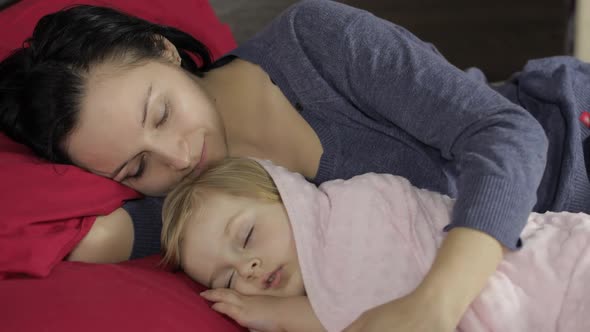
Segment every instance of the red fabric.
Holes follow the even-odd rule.
[[[185,332],[230,332],[247,331],[232,321],[210,309],[208,302],[198,295],[203,288],[194,283],[183,274],[167,272],[154,267],[159,257],[155,256],[145,259],[112,265],[103,265],[63,262],[57,265],[51,275],[44,279],[13,279],[0,282],[0,319],[1,331],[22,332],[43,331],[82,332],[160,332],[164,331]]]
[[[63,259],[87,233],[94,222],[96,215],[106,215],[122,205],[124,200],[138,197],[137,193],[108,179],[96,176],[75,167],[53,165],[34,157],[29,150],[0,134],[0,257],[0,280],[18,274],[24,274],[41,277],[47,276],[54,265]],[[18,47],[32,33],[35,23],[44,15],[74,4],[81,3],[103,5],[113,5],[123,11],[160,23],[178,27],[195,36],[208,46],[216,58],[235,47],[235,42],[228,27],[220,22],[207,1],[199,0],[103,0],[24,0],[0,12],[0,59],[7,55],[8,51]]]
[[[109,179],[97,176],[72,166],[51,164],[34,156],[26,147],[15,143],[0,133],[0,182],[3,188],[0,192],[0,251],[0,279],[7,277],[11,274],[22,273],[41,277],[47,275],[53,266],[66,256],[90,229],[97,215],[106,215],[122,205],[124,200],[140,196],[136,192]]]

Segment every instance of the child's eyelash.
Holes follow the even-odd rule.
[[[243,248],[245,248],[247,245],[250,239],[254,229],[254,226],[252,226],[249,231],[244,242]],[[230,276],[225,288],[231,288],[232,283],[234,275],[235,275],[235,269]]]
[[[227,283],[225,288],[229,288],[227,289],[231,288],[232,281],[235,273],[235,269],[230,276],[230,277]]]
[[[247,245],[253,232],[254,228],[254,226],[252,226],[244,242],[244,247],[243,245],[244,249]]]

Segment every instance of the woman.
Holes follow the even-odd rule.
[[[516,249],[520,244],[519,235],[531,210],[585,210],[589,194],[580,141],[585,133],[575,121],[580,105],[590,105],[580,86],[588,83],[587,66],[570,59],[549,59],[537,69],[526,70],[498,90],[530,109],[528,113],[473,76],[451,66],[435,49],[403,29],[364,12],[328,0],[298,2],[250,41],[212,65],[203,45],[178,30],[157,26],[104,8],[76,7],[41,19],[28,45],[3,62],[0,71],[2,91],[2,130],[50,160],[75,164],[97,174],[111,178],[148,195],[162,195],[183,178],[226,156],[250,156],[271,160],[318,183],[368,172],[392,173],[408,178],[414,185],[454,196],[457,202],[449,232],[429,273],[417,289],[404,297],[366,312],[350,327],[349,331],[450,331],[501,261],[503,248]],[[99,237],[93,229],[69,258],[85,259],[99,251],[103,260],[126,259],[141,238],[145,227],[159,226],[159,203],[139,201],[99,220]],[[568,97],[561,102],[534,97],[536,92]],[[536,78],[524,92],[520,87]],[[151,213],[151,223],[143,218]]]

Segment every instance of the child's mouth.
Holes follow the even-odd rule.
[[[265,281],[265,289],[274,288],[276,288],[279,284],[281,280],[282,268],[283,267],[280,267],[271,273]]]

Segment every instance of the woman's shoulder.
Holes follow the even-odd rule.
[[[297,35],[301,40],[320,35],[324,32],[335,31],[342,33],[343,28],[352,22],[359,14],[368,12],[335,1],[323,0],[304,0],[298,2],[291,6],[271,22],[262,33],[281,34],[285,32]]]
[[[364,11],[336,1],[326,0],[302,0],[289,7],[285,12],[285,14],[296,15],[300,15],[307,19],[320,18],[324,18],[354,15]]]
[[[408,41],[425,44],[408,31],[392,22],[381,19],[370,12],[335,1],[325,0],[304,0],[296,3],[287,9],[251,39],[240,46],[239,49],[250,48],[257,48],[267,50],[284,51],[291,55],[292,48],[299,48],[307,55],[316,55],[329,58],[334,58],[335,52],[351,51],[355,48],[350,45],[367,44],[371,47],[371,40],[366,40],[367,36],[386,35],[390,37],[384,45],[378,46],[396,49],[398,44]],[[429,45],[428,50],[433,51],[433,47]]]
[[[262,30],[230,53],[235,56],[260,65],[276,79],[271,64],[285,69],[283,65],[290,67],[296,67],[305,63],[312,63],[323,66],[327,63],[333,63],[335,52],[339,52],[342,48],[343,41],[347,38],[346,30],[355,21],[359,14],[367,12],[334,1],[320,0],[304,0],[298,2],[287,9]],[[292,72],[305,72],[300,68],[293,68]]]

